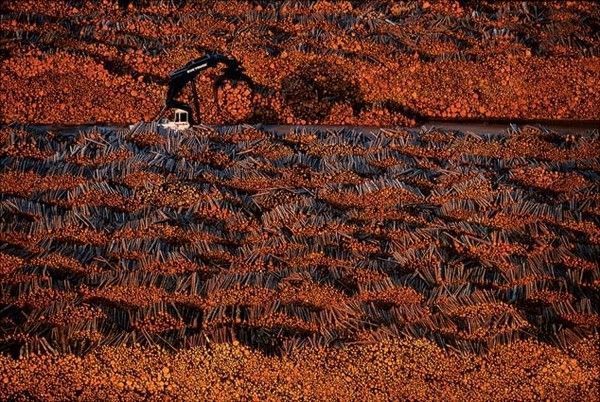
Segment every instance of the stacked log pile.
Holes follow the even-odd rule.
[[[97,122],[128,123],[152,119],[163,104],[167,74],[172,70],[210,50],[236,57],[262,90],[249,97],[230,82],[231,95],[224,94],[221,104],[213,99],[212,75],[199,79],[203,122],[212,124],[250,122],[302,124],[310,123],[381,125],[412,125],[417,118],[481,119],[500,118],[597,120],[600,115],[598,100],[598,40],[595,23],[599,11],[595,2],[461,2],[457,1],[361,2],[318,1],[309,3],[236,1],[185,2],[133,1],[127,9],[119,9],[117,2],[51,2],[39,13],[37,1],[6,1],[1,16],[0,121],[69,124]]]
[[[70,135],[42,130],[2,129],[0,180],[0,310],[0,351],[18,356],[34,353],[86,353],[104,345],[142,345],[181,348],[236,341],[263,352],[284,354],[307,346],[328,347],[409,337],[426,339],[442,346],[482,355],[495,347],[525,339],[548,342],[565,350],[597,332],[600,325],[598,306],[600,226],[598,216],[598,133],[565,135],[528,127],[501,135],[478,135],[438,130],[390,130],[366,134],[349,130],[273,133],[242,125],[217,131],[203,127],[183,132],[140,130],[89,129]]]

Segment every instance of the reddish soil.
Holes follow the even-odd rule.
[[[600,120],[599,86],[600,76],[598,25],[600,9],[593,1],[548,2],[480,1],[323,1],[305,2],[227,1],[189,2],[181,8],[169,7],[170,1],[134,1],[128,9],[119,9],[116,1],[56,1],[50,2],[5,0],[0,20],[0,122],[71,124],[98,122],[127,123],[152,119],[162,106],[168,72],[209,51],[216,51],[238,58],[258,87],[254,93],[232,84],[214,96],[212,83],[218,72],[212,71],[198,79],[203,122],[211,124],[245,122],[308,124],[313,123],[389,126],[414,124],[415,119],[463,118],[488,119],[557,119]]]
[[[73,133],[35,129],[4,128],[0,132],[0,285],[2,289],[0,332],[0,396],[9,399],[100,399],[188,398],[205,399],[212,391],[219,398],[327,399],[339,395],[339,399],[538,399],[591,400],[598,391],[598,350],[600,265],[599,137],[597,133],[564,134],[528,127],[501,135],[475,135],[454,131],[389,129],[371,133],[345,130],[273,133],[246,126],[220,131],[202,128],[180,132],[157,132],[146,126],[139,130],[89,129]]]

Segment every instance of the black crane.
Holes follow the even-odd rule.
[[[251,88],[254,86],[252,80],[245,74],[243,69],[238,61],[232,58],[216,53],[212,53],[191,61],[182,67],[170,73],[167,92],[164,106],[157,116],[155,120],[159,120],[168,109],[179,109],[185,111],[189,117],[189,124],[195,124],[194,115],[199,118],[200,114],[200,108],[197,91],[193,81],[203,70],[221,65],[225,66],[223,74],[217,78],[214,84],[215,90],[227,80],[246,81]],[[191,82],[192,84],[192,96],[194,101],[194,114],[192,112],[192,108],[186,103],[178,99],[185,86]]]

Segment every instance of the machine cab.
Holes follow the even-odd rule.
[[[174,114],[174,120],[170,121],[166,119],[162,119],[159,123],[160,126],[166,128],[177,130],[184,130],[190,127],[189,119],[189,115],[187,111],[180,109],[175,109]]]
[[[188,112],[183,110],[177,109],[175,112],[175,118],[174,123],[179,124],[189,124]]]

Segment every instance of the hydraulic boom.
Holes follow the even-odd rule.
[[[219,54],[208,54],[203,57],[191,61],[182,67],[170,73],[167,92],[164,106],[155,120],[159,120],[168,109],[178,109],[187,113],[189,117],[189,123],[194,125],[195,121],[192,108],[186,103],[178,99],[187,83],[192,83],[192,94],[194,102],[194,113],[197,119],[200,115],[200,108],[196,88],[194,84],[194,80],[203,70],[221,65],[225,66],[224,72],[216,81],[214,85],[215,89],[219,86],[226,80],[234,80],[245,81],[252,87],[253,85],[252,80],[245,74],[243,69],[238,61],[232,58]]]

